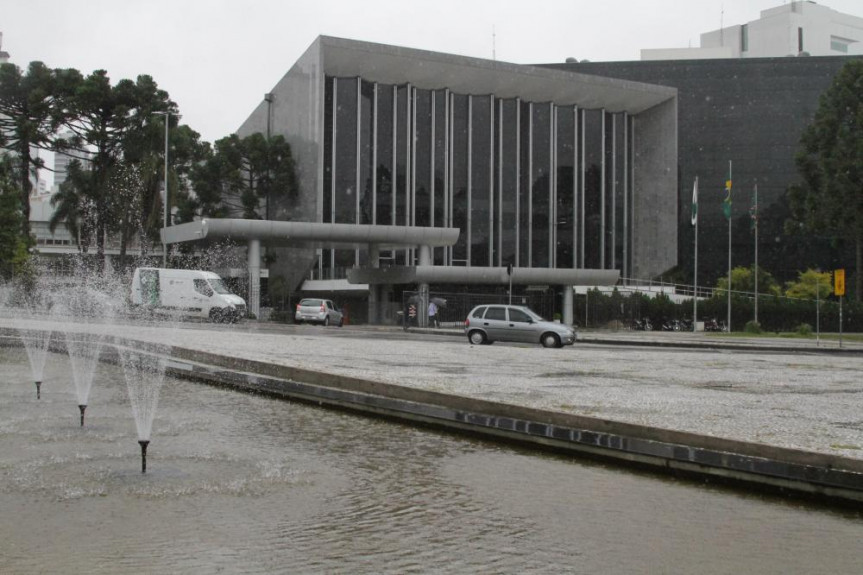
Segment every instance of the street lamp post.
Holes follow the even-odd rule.
[[[265,219],[270,220],[270,192],[271,186],[269,181],[270,159],[270,148],[272,113],[272,104],[274,100],[274,93],[265,93],[264,98],[267,105],[266,137],[267,145],[267,187],[265,201]]]
[[[164,187],[163,210],[163,231],[161,235],[163,248],[163,268],[167,268],[167,244],[165,238],[165,233],[168,226],[168,175],[169,129],[170,117],[173,113],[169,111],[157,111],[152,114],[164,116],[165,122],[165,136],[164,159],[164,179],[163,183]],[[180,114],[173,114],[175,117],[180,118]]]

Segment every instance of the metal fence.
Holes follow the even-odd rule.
[[[553,319],[560,310],[555,309],[556,299],[552,290],[544,291],[529,291],[519,294],[513,294],[511,299],[508,294],[486,293],[455,293],[430,291],[426,300],[428,304],[424,303],[422,293],[415,291],[403,291],[401,309],[398,313],[401,324],[406,328],[423,326],[446,328],[462,328],[469,312],[476,306],[486,304],[506,304],[525,305],[546,319]],[[430,303],[434,303],[434,320],[428,315]]]

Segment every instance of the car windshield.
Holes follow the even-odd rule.
[[[305,299],[300,301],[300,306],[307,307],[319,307],[322,305],[322,301],[318,299]]]
[[[215,292],[219,294],[231,294],[231,291],[227,287],[222,279],[218,278],[219,279],[208,279],[209,283]]]

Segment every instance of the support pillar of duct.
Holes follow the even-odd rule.
[[[429,283],[419,283],[418,288],[420,299],[420,304],[417,315],[418,325],[422,327],[427,327],[429,318],[428,316],[429,300]],[[431,248],[427,245],[420,245],[418,252],[419,257],[418,266],[432,266]]]
[[[565,325],[572,326],[574,319],[574,290],[572,285],[563,285],[563,322]]]
[[[381,310],[381,295],[383,290],[383,286],[379,284],[369,284],[368,307],[368,322],[374,325],[382,323]],[[380,249],[378,244],[369,244],[368,251],[369,266],[373,268],[379,268],[380,264]]]
[[[260,240],[251,238],[248,242],[248,247],[247,251],[249,280],[248,285],[248,312],[251,317],[259,318],[260,312],[260,267],[261,263],[260,244]]]

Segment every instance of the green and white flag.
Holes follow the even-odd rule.
[[[692,199],[691,216],[691,225],[696,227],[698,218],[698,179],[696,176],[694,183]]]
[[[726,182],[725,193],[726,191],[726,196],[724,200],[722,205],[722,209],[726,219],[730,220],[732,216],[732,201],[731,197],[732,191],[732,181],[729,176],[729,178]]]

